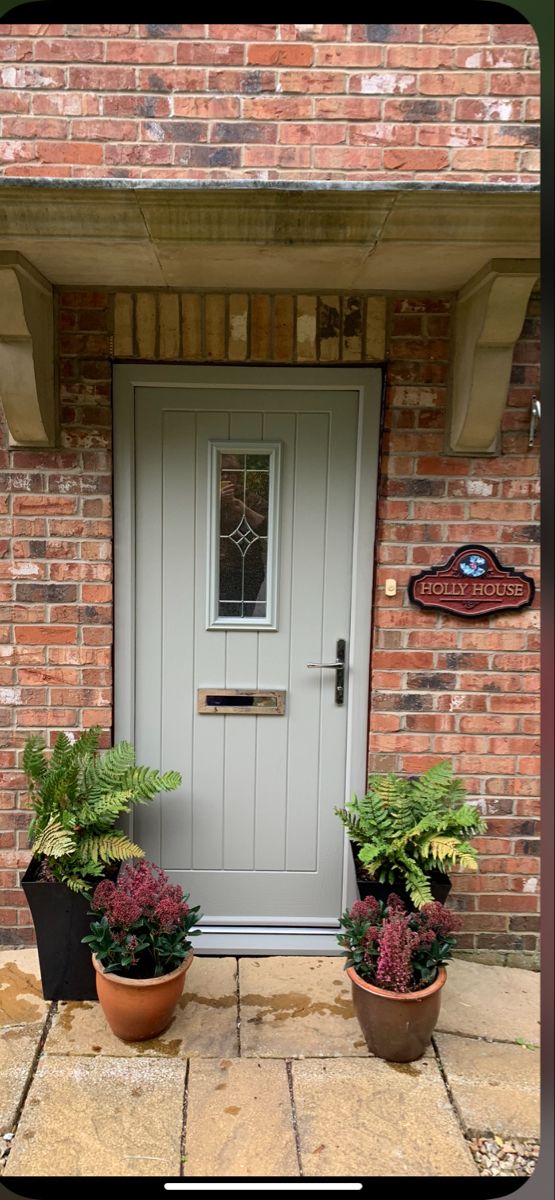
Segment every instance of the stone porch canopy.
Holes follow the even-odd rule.
[[[514,345],[522,328],[528,298],[539,275],[539,192],[534,188],[407,185],[272,184],[128,180],[71,181],[3,179],[0,207],[0,389],[13,445],[53,445],[55,436],[53,288],[57,287],[335,291],[387,293],[451,293],[455,296],[450,393],[450,452],[465,454],[495,453],[507,393]]]

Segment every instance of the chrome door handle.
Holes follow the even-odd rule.
[[[326,669],[336,669],[344,665],[341,660],[337,660],[336,662],[332,663],[310,663],[306,664],[307,668]]]
[[[346,644],[344,639],[338,639],[336,646],[336,661],[332,663],[310,663],[306,664],[307,668],[318,669],[333,669],[336,671],[335,692],[335,703],[341,706],[344,702],[345,680],[345,648]]]

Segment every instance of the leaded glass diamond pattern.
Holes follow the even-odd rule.
[[[251,544],[259,539],[259,535],[255,533],[244,516],[243,517],[237,527],[228,536],[238,547],[244,559],[244,557]]]

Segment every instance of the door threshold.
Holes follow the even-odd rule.
[[[201,927],[200,936],[194,938],[193,946],[195,955],[212,955],[216,956],[235,955],[256,957],[266,955],[309,955],[336,956],[344,953],[337,943],[337,934],[340,928],[324,930],[314,928],[292,927],[230,927]]]

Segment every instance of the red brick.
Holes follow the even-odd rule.
[[[49,38],[36,38],[34,42],[34,57],[37,63],[42,62],[67,62],[74,61],[79,62],[102,61],[104,57],[104,43],[100,40],[87,39]]]
[[[290,122],[280,126],[278,138],[280,143],[305,145],[309,144],[324,145],[341,143],[346,140],[347,126],[341,123],[324,124],[311,122],[304,124]]]
[[[248,47],[247,56],[247,61],[250,66],[306,67],[312,65],[314,57],[314,49],[309,45],[287,43],[266,45],[258,43]]]
[[[532,45],[537,44],[537,39],[536,34],[532,25],[527,23],[520,23],[518,24],[496,24],[492,25],[492,40],[496,43],[507,43],[521,45]]]
[[[94,143],[82,142],[73,142],[68,143],[56,141],[52,142],[37,142],[36,150],[41,159],[45,164],[54,163],[69,163],[98,164],[103,161],[103,147]]]
[[[418,127],[418,142],[423,145],[434,145],[454,147],[480,145],[485,144],[486,130],[478,124],[474,125],[440,125],[422,126]]]
[[[373,97],[359,95],[347,97],[338,96],[318,98],[314,100],[316,119],[322,118],[331,120],[376,121],[380,118],[382,104],[381,100]]]
[[[72,626],[63,627],[55,626],[37,625],[33,626],[15,626],[15,642],[22,645],[40,644],[67,644],[77,642],[77,628]]]
[[[41,118],[22,116],[11,117],[4,117],[2,123],[2,133],[5,138],[39,139],[46,138],[60,139],[68,136],[68,122],[64,119]]]
[[[365,44],[322,46],[316,49],[316,65],[320,67],[357,68],[377,67],[383,64],[384,58],[383,48],[379,45]]]
[[[418,42],[420,38],[420,26],[416,24],[395,23],[395,24],[352,25],[352,40],[360,40],[378,43],[391,43]]]
[[[492,95],[525,96],[538,95],[540,88],[540,77],[539,72],[529,72],[492,72],[490,82],[490,91]]]
[[[416,136],[415,127],[409,124],[393,125],[381,122],[377,123],[366,122],[362,124],[351,124],[349,128],[349,140],[352,145],[377,145],[384,144],[399,146],[414,143]]]
[[[57,67],[23,66],[17,67],[7,66],[0,70],[0,87],[6,87],[10,89],[46,89],[63,87],[66,81],[65,70]]]
[[[351,74],[348,91],[356,93],[370,94],[387,96],[388,95],[415,93],[417,85],[416,74],[383,70],[365,74]]]
[[[422,95],[438,96],[451,95],[479,95],[485,92],[486,78],[482,72],[456,72],[450,73],[440,72],[436,73],[421,72],[418,78],[419,90]]]
[[[245,48],[242,44],[235,42],[227,43],[212,41],[197,42],[192,41],[179,43],[177,47],[177,64],[200,65],[242,66],[245,61]]]
[[[381,166],[382,156],[382,150],[357,149],[343,146],[330,148],[314,147],[314,166],[318,168],[349,170],[363,170]]]
[[[71,89],[87,91],[126,91],[135,89],[137,81],[135,69],[130,67],[115,66],[109,67],[96,65],[89,67],[68,67],[68,84]]]
[[[491,27],[485,24],[447,24],[425,24],[421,26],[421,34],[423,42],[438,43],[444,43],[457,45],[462,43],[467,44],[477,44],[488,42]]]
[[[181,90],[186,91],[202,91],[206,82],[208,91],[229,92],[235,95],[244,94],[249,95],[275,91],[277,76],[275,72],[271,71],[255,70],[221,70],[215,71],[209,71],[207,80],[201,79],[195,82],[195,86],[188,85]]]
[[[489,69],[497,67],[514,69],[521,68],[525,65],[525,49],[513,47],[482,47],[478,49],[474,47],[468,47],[464,49],[456,49],[454,63],[457,68],[480,69]]]
[[[211,126],[210,141],[216,144],[221,143],[229,143],[268,144],[275,143],[277,139],[277,127],[272,123],[240,122],[235,123],[217,122]]]
[[[150,93],[179,92],[189,93],[205,90],[206,82],[206,72],[203,68],[177,67],[168,67],[160,65],[149,68],[137,68],[137,91]],[[125,90],[129,87],[134,90],[135,84],[126,84],[120,87],[111,85],[107,81],[105,89],[110,91]],[[110,69],[119,76],[121,68]],[[213,87],[208,80],[209,90]],[[135,74],[134,70],[129,73]]]
[[[135,41],[127,40],[111,39],[106,42],[106,63],[131,63],[142,64],[146,63],[159,64],[166,64],[175,62],[176,53],[175,44],[163,41],[153,40]]]
[[[389,149],[385,148],[383,157],[384,167],[392,170],[429,171],[445,169],[449,164],[449,156],[446,151],[405,148],[401,149]]]
[[[173,107],[175,117],[183,117],[195,119],[215,119],[222,120],[228,118],[237,118],[240,114],[240,99],[234,96],[226,97],[220,96],[215,98],[200,96],[175,96]],[[256,117],[256,113],[249,114],[243,110],[243,115]]]
[[[325,72],[321,70],[316,72],[284,71],[280,72],[280,84],[282,93],[294,92],[311,93],[341,93],[347,90],[348,75],[344,72]]]
[[[415,45],[394,45],[387,48],[386,67],[399,68],[426,69],[443,67],[447,68],[452,67],[454,52],[450,47]]]
[[[208,37],[216,39],[225,39],[245,41],[258,40],[267,41],[277,37],[278,26],[269,24],[244,24],[240,25],[230,24],[210,24],[208,28]]]

